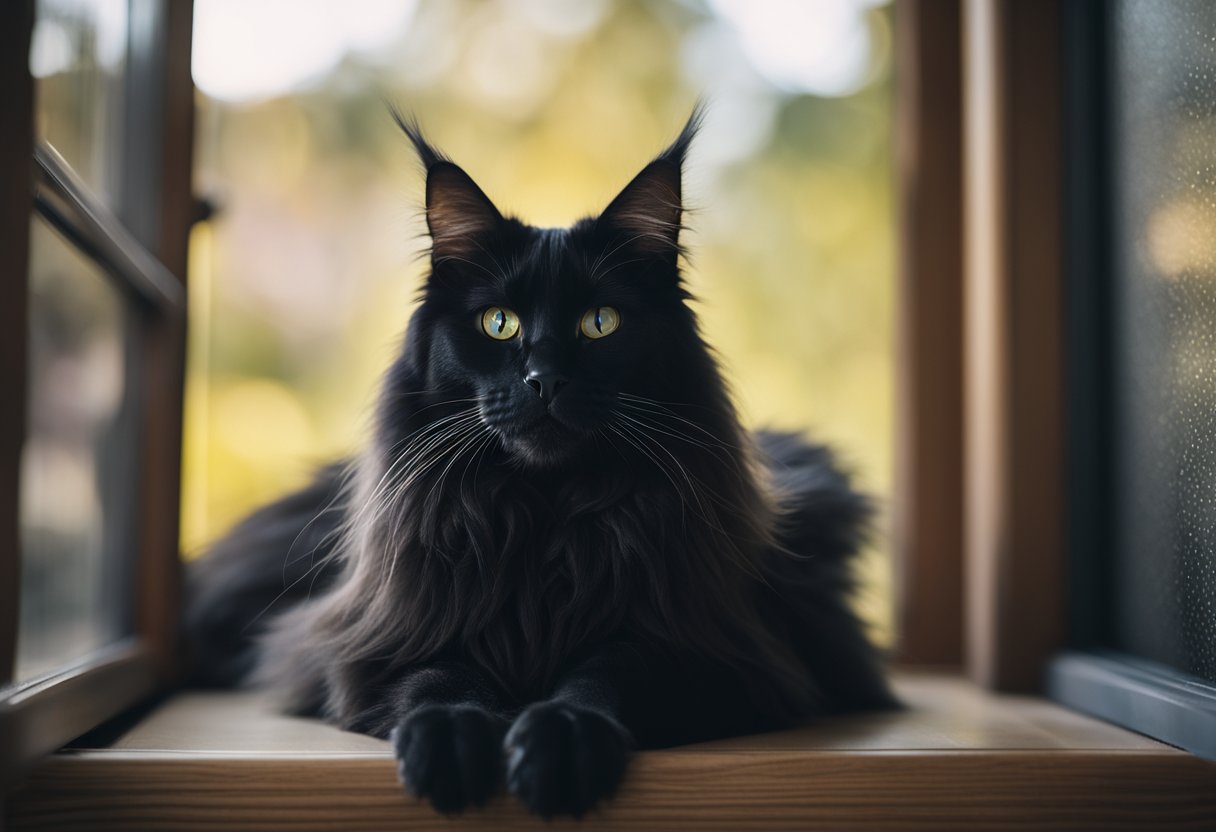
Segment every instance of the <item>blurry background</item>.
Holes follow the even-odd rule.
[[[431,138],[465,168],[500,206],[537,225],[561,225],[598,210],[677,133],[698,95],[709,98],[709,116],[687,169],[691,258],[687,274],[708,339],[717,347],[747,423],[806,429],[838,446],[867,489],[886,498],[892,471],[893,228],[891,138],[890,9],[872,0],[684,0],[680,2],[406,0],[195,0],[194,64],[199,103],[196,189],[221,209],[214,219],[196,227],[191,246],[191,307],[182,536],[189,557],[252,507],[304,482],[315,465],[359,446],[379,375],[393,355],[424,271],[421,177],[407,144],[386,116],[386,100],[418,115]],[[884,533],[867,556],[862,611],[884,641],[890,638],[889,564]]]

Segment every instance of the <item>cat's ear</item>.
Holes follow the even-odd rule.
[[[502,221],[501,214],[485,194],[461,168],[451,162],[441,162],[428,169],[426,185],[426,215],[429,232],[432,239],[432,258],[435,262],[444,257],[468,257],[484,247],[483,241],[498,228]]]
[[[675,141],[639,173],[613,200],[597,220],[597,224],[618,233],[637,251],[644,254],[675,259],[679,252],[679,236],[682,226],[682,169],[688,149],[700,126],[703,116],[702,106],[698,104]]]
[[[432,242],[431,256],[434,263],[446,258],[466,258],[483,248],[482,240],[497,229],[503,221],[500,212],[468,174],[440,151],[427,142],[416,121],[393,109],[392,114],[398,125],[412,142],[426,171],[426,219]]]

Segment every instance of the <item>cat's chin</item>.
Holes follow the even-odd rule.
[[[551,417],[546,417],[524,431],[501,437],[504,446],[521,464],[537,468],[556,468],[573,460],[587,440],[584,435]]]

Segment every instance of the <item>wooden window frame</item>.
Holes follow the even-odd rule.
[[[1002,690],[1040,691],[1048,658],[1065,643],[1065,561],[1064,252],[1063,5],[1051,0],[968,0],[964,14],[965,188],[965,501],[967,662],[970,675],[983,685]]]
[[[0,386],[6,403],[0,410],[0,787],[8,788],[37,759],[171,683],[176,673],[179,570],[177,521],[185,333],[185,280],[187,243],[192,211],[191,188],[193,89],[190,73],[191,2],[156,0],[130,3],[125,99],[122,192],[114,210],[93,198],[54,151],[34,138],[34,84],[29,68],[29,48],[35,17],[33,0],[15,0],[0,10],[0,92],[12,119],[0,135],[0,172],[5,182],[31,182],[31,188],[5,188],[0,203],[0,249],[6,252],[0,295]],[[41,216],[117,283],[136,312],[133,349],[140,355],[138,414],[137,518],[132,565],[133,634],[41,679],[13,684],[20,596],[19,465],[26,429],[29,233],[33,216]]]
[[[956,664],[978,684],[995,690],[1040,692],[1049,657],[1065,643],[1065,568],[1063,321],[1064,254],[1061,5],[1051,0],[901,0],[897,42],[900,90],[902,222],[900,369],[900,467],[897,477],[897,562],[900,572],[900,658],[904,664]]]
[[[962,241],[961,8],[955,0],[901,0],[895,5],[896,113],[896,157],[899,189],[898,336],[895,494],[892,535],[896,573],[896,655],[903,664],[960,667],[963,658],[962,431]]]
[[[902,193],[900,462],[897,551],[901,573],[901,659],[905,664],[950,662],[961,643],[961,667],[975,682],[995,690],[1045,693],[1062,703],[1216,760],[1216,688],[1168,668],[1102,649],[1109,616],[1109,587],[1101,580],[1108,550],[1103,491],[1112,464],[1103,433],[1109,383],[1103,360],[1109,341],[1103,307],[1109,256],[1110,185],[1104,122],[1107,66],[1099,0],[1062,4],[1049,0],[903,0],[897,42],[901,90],[901,181]],[[963,615],[954,604],[960,576]],[[961,101],[941,90],[962,88]]]
[[[0,249],[6,253],[3,267],[11,271],[0,283],[0,387],[9,403],[0,409],[0,685],[11,681],[15,658],[18,618],[17,597],[20,581],[17,554],[20,545],[19,494],[20,464],[25,428],[25,397],[28,347],[27,336],[29,220],[33,207],[32,192],[25,188],[6,187],[0,190]],[[8,3],[0,13],[0,100],[5,100],[11,122],[0,133],[0,182],[23,182],[28,178],[33,150],[33,84],[28,65],[33,19],[33,0]]]

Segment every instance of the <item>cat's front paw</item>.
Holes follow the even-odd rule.
[[[632,740],[628,732],[616,721],[595,711],[554,702],[532,705],[517,718],[505,739],[508,789],[522,799],[532,813],[548,818],[558,815],[581,816],[599,801],[612,796],[621,782]]]
[[[470,806],[484,805],[495,793],[501,780],[501,745],[506,726],[504,720],[474,706],[424,706],[409,714],[392,732],[390,737],[397,763],[398,779],[415,797],[428,799],[437,810],[446,814],[456,813]]]

